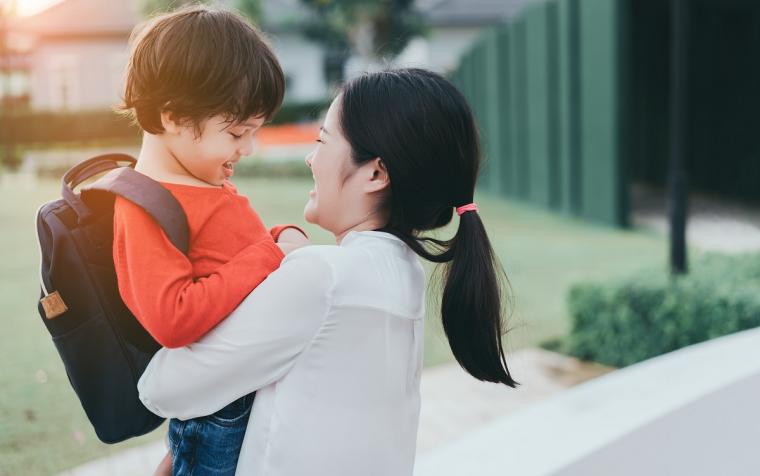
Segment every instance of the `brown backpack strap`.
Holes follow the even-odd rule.
[[[189,247],[189,226],[183,208],[172,194],[158,182],[132,169],[137,161],[131,156],[124,154],[106,154],[83,161],[67,171],[62,180],[62,195],[64,199],[77,215],[80,224],[84,224],[94,216],[94,204],[98,202],[98,194],[106,193],[112,196],[120,196],[139,206],[159,224],[169,239],[183,254],[187,254]],[[82,187],[81,194],[74,193],[75,188],[85,180],[106,171],[110,172],[88,186]]]

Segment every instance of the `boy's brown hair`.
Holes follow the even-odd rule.
[[[285,83],[284,75],[277,59],[259,31],[238,15],[229,11],[201,6],[191,6],[153,18],[133,31],[131,39],[132,49],[128,66],[124,99],[120,109],[133,117],[143,130],[152,134],[162,134],[161,111],[169,112],[175,121],[193,126],[199,136],[203,120],[216,115],[222,115],[231,123],[243,122],[252,116],[270,119],[282,105]]]

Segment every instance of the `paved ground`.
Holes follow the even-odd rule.
[[[514,352],[510,357],[510,369],[521,385],[517,390],[494,384],[480,382],[468,376],[455,364],[448,364],[427,369],[423,372],[421,388],[423,402],[422,406],[418,442],[418,455],[442,445],[463,434],[474,430],[506,414],[554,395],[566,388],[611,370],[598,365],[582,363],[572,358],[538,349],[531,348]],[[97,460],[63,473],[58,476],[131,476],[150,475],[166,451],[162,442],[149,445],[132,449],[108,458]]]
[[[700,194],[690,194],[689,199],[689,215],[687,225],[687,241],[689,245],[703,250],[727,253],[751,252],[760,250],[760,209],[737,202]],[[639,185],[632,188],[631,198],[632,204],[632,222],[636,225],[652,229],[667,235],[669,229],[665,191]]]

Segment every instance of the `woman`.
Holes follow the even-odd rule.
[[[422,358],[425,276],[417,256],[447,265],[441,307],[443,325],[456,360],[475,378],[515,386],[506,364],[501,342],[502,331],[500,279],[501,272],[472,199],[480,160],[478,137],[472,114],[462,95],[445,79],[426,70],[410,69],[367,74],[347,83],[329,108],[315,151],[305,159],[316,181],[304,211],[306,220],[334,233],[338,246],[307,246],[290,253],[279,268],[242,303],[236,311],[200,341],[185,348],[159,351],[138,384],[145,406],[161,416],[185,419],[212,414],[238,397],[257,391],[236,475],[404,475],[412,473],[419,413],[419,386]],[[461,216],[456,236],[446,241],[422,237],[422,232],[449,224],[455,211]]]

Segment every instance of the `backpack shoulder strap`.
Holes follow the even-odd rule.
[[[154,219],[162,228],[173,245],[184,254],[188,254],[189,244],[189,227],[185,212],[174,196],[158,182],[134,170],[130,167],[119,167],[111,171],[93,183],[82,188],[82,198],[94,191],[105,192],[125,198],[140,207]]]

